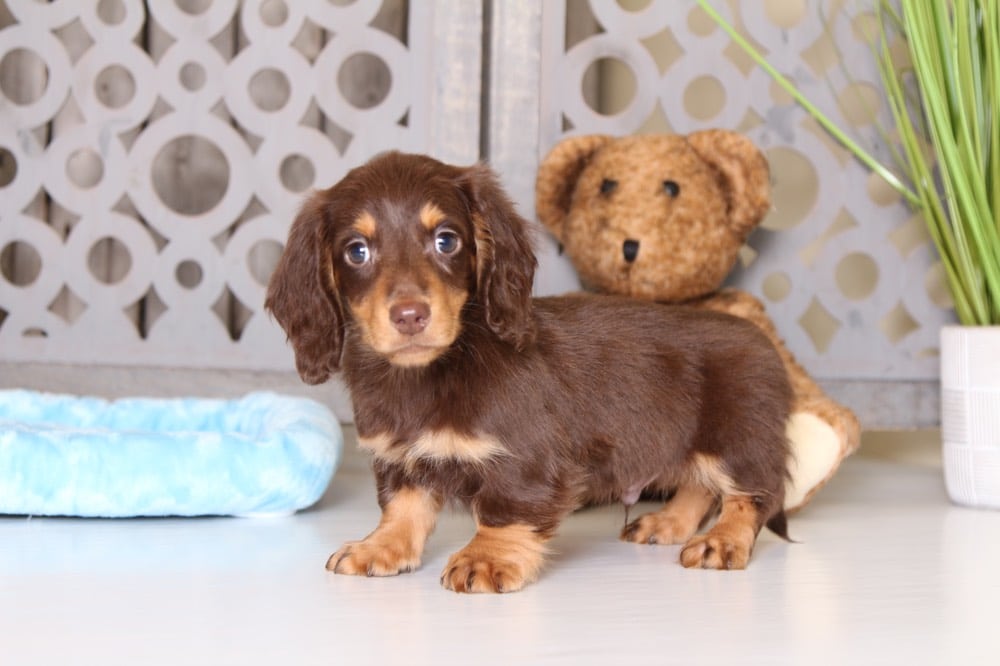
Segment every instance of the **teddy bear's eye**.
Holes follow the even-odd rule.
[[[680,191],[680,187],[675,181],[669,180],[664,180],[663,183],[663,188],[665,192],[673,198],[677,197]]]
[[[601,183],[600,190],[601,194],[606,195],[610,194],[616,189],[618,185],[618,181],[610,179],[604,178]]]

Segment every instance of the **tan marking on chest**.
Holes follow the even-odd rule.
[[[414,464],[419,461],[428,461],[439,462],[452,461],[475,464],[481,464],[493,458],[507,454],[507,449],[496,439],[488,436],[464,435],[449,429],[425,432],[411,443],[394,446],[395,439],[391,436],[383,433],[368,437],[359,437],[359,447],[370,451],[377,457],[392,463]]]
[[[391,457],[391,447],[394,440],[387,434],[382,433],[367,437],[358,435],[358,444],[359,448],[372,452],[376,457],[385,458]]]

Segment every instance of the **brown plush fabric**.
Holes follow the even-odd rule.
[[[536,186],[536,210],[543,224],[553,233],[576,268],[585,286],[592,291],[671,303],[685,302],[747,318],[763,330],[778,348],[795,393],[793,413],[816,417],[799,421],[815,424],[811,429],[789,428],[789,436],[802,470],[801,478],[793,478],[787,511],[800,509],[834,473],[843,459],[858,447],[861,426],[852,412],[828,397],[788,351],[761,303],[746,292],[721,288],[750,232],[760,224],[771,206],[767,160],[746,136],[723,130],[708,130],[686,135],[652,135],[617,138],[601,135],[571,137],[556,145],[540,166]],[[834,445],[835,451],[819,450]]]

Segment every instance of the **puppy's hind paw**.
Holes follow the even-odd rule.
[[[676,518],[658,513],[650,513],[642,516],[626,525],[619,536],[621,540],[633,543],[656,545],[668,545],[684,543],[696,530],[697,524],[692,525],[686,524]]]
[[[690,539],[681,551],[680,558],[681,564],[687,568],[700,568],[724,570],[735,569],[745,569],[749,562],[752,546],[752,542],[748,544],[742,541],[714,535],[711,532],[705,535],[700,535]]]

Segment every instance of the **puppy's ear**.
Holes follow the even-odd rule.
[[[701,158],[717,170],[724,182],[727,195],[730,221],[735,232],[745,238],[763,219],[770,210],[770,192],[769,167],[765,157],[747,137],[731,131],[714,129],[697,132],[688,136],[688,142]]]
[[[531,313],[531,295],[534,273],[537,263],[533,250],[528,222],[516,212],[514,204],[500,186],[497,177],[487,166],[481,164],[464,169],[459,178],[459,183],[468,200],[475,233],[477,285],[475,296],[485,311],[486,324],[497,335],[520,349],[534,337],[534,328]]]
[[[596,152],[614,140],[612,136],[602,135],[571,136],[557,144],[541,162],[536,179],[536,214],[544,226],[561,242],[563,241],[564,225],[571,208],[572,198],[578,179]]]
[[[294,349],[297,370],[303,381],[309,384],[323,383],[338,369],[343,343],[343,317],[341,305],[332,281],[333,277],[328,253],[324,251],[323,234],[326,201],[324,193],[315,193],[303,206],[291,227],[287,244],[269,283],[265,305],[281,325]]]

